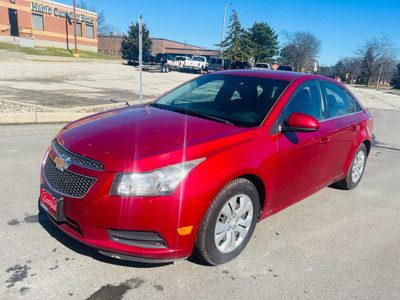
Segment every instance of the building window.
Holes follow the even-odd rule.
[[[115,50],[112,50],[112,56],[115,56]]]
[[[104,55],[109,55],[109,51],[108,50],[104,50]]]
[[[44,28],[43,15],[33,13],[32,15],[33,29],[38,30],[44,31]]]
[[[122,57],[122,51],[120,49],[118,52],[118,56]]]
[[[101,54],[102,52],[102,50],[100,49],[98,49],[98,53]]]
[[[86,24],[86,37],[89,38],[94,38],[94,27],[95,26],[91,25]]]
[[[76,25],[76,29],[77,33],[76,35],[80,37],[82,37],[82,24],[77,22]],[[74,29],[74,24],[73,27]]]

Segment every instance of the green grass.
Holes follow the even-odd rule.
[[[372,86],[366,87],[365,85],[353,84],[350,86],[356,86],[354,87],[362,88],[371,89],[379,91],[384,91],[398,95],[400,95],[400,89],[395,89],[391,87],[380,87]]]
[[[0,49],[4,49],[10,52],[18,52],[25,53],[29,55],[53,56],[68,57],[73,57],[74,48],[69,50],[67,49],[57,48],[51,47],[39,48],[19,47],[21,46],[5,43],[0,43]],[[98,53],[89,51],[77,50],[81,58],[105,59],[113,60],[114,58]]]

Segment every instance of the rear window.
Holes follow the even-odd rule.
[[[178,61],[183,61],[187,59],[184,57],[177,56],[176,58],[175,56],[175,60]]]
[[[195,61],[204,61],[204,58],[198,57],[193,57],[192,60]]]
[[[264,119],[283,91],[289,83],[288,81],[277,80],[264,78],[210,74],[195,79],[179,87],[158,100],[156,104],[165,109],[182,112],[184,110],[195,112],[227,120],[237,126],[244,127],[253,127],[261,125]]]

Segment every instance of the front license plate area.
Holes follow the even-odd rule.
[[[48,189],[43,186],[41,186],[40,203],[41,207],[52,217],[58,222],[62,222],[66,220],[63,214],[63,199],[62,197],[58,197],[51,193]]]

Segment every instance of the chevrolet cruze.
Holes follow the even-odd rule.
[[[163,95],[154,102],[105,112],[82,119],[65,126],[51,143],[41,166],[41,185],[39,205],[56,225],[69,235],[109,256],[145,262],[166,262],[195,254],[212,266],[230,261],[242,252],[252,235],[257,222],[333,183],[346,189],[354,189],[362,178],[371,145],[373,120],[371,115],[345,86],[331,79],[315,75],[276,71],[242,70],[238,71],[223,71],[198,77]]]

